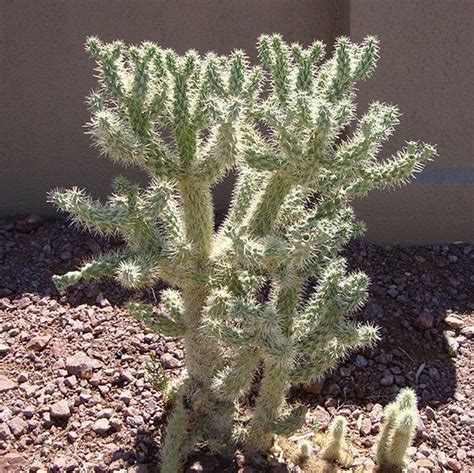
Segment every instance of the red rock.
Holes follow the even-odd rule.
[[[162,363],[164,368],[167,369],[176,369],[180,367],[182,365],[180,361],[178,360],[172,355],[168,353],[164,353],[160,358],[161,363]]]
[[[78,352],[71,356],[66,358],[65,367],[69,374],[85,379],[91,379],[94,365],[94,361],[83,352]]]
[[[39,352],[45,349],[52,337],[49,335],[45,335],[41,336],[37,336],[32,339],[27,343],[26,348],[34,351]]]
[[[25,457],[18,453],[14,452],[10,452],[5,454],[0,457],[0,471],[10,472],[21,471],[20,467],[26,467],[28,462]]]
[[[18,385],[16,382],[6,377],[7,376],[0,375],[0,392],[3,392],[8,391],[17,387]]]
[[[457,460],[450,458],[447,461],[446,466],[452,470],[453,471],[458,472],[456,471],[461,471],[461,465]]]
[[[25,421],[19,416],[16,416],[8,422],[8,425],[14,436],[18,438],[25,432],[27,425]]]
[[[61,400],[51,405],[50,410],[51,416],[57,418],[62,419],[69,418],[71,414],[71,412],[68,404],[66,400]]]
[[[426,468],[430,469],[433,467],[433,463],[429,460],[426,458],[422,458],[416,461],[416,465],[421,468],[423,467]]]
[[[104,418],[100,418],[102,419],[99,419],[93,424],[92,429],[95,433],[100,435],[106,433],[111,429],[111,425],[108,419]]]
[[[425,311],[416,318],[415,323],[415,324],[419,329],[426,330],[430,329],[434,327],[434,320],[433,315],[429,312]]]
[[[2,422],[1,424],[0,422],[0,441],[5,441],[12,437],[10,436],[12,435],[10,429],[7,424]]]
[[[453,315],[447,315],[449,316],[445,317],[444,321],[448,327],[455,329],[459,329],[463,327],[464,323],[462,319]]]

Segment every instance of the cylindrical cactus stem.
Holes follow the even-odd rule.
[[[416,394],[412,389],[406,388],[401,390],[394,402],[388,405],[385,409],[385,419],[379,439],[377,449],[377,463],[381,469],[401,469],[404,465],[406,452],[410,445],[413,439],[418,418],[418,412],[416,404]]]
[[[161,453],[161,473],[174,473],[182,471],[187,455],[186,446],[190,443],[189,439],[192,428],[190,418],[182,399],[180,399],[168,423],[166,430],[166,434]]]
[[[387,463],[388,459],[388,455],[389,443],[392,431],[395,425],[398,411],[395,403],[390,403],[385,409],[385,419],[383,424],[381,433],[378,441],[377,450],[377,462],[379,465],[383,465]]]
[[[250,231],[253,237],[258,237],[267,235],[272,229],[284,199],[291,190],[292,184],[289,178],[284,174],[276,171],[269,179],[267,185],[254,213],[250,222]]]
[[[407,450],[412,442],[416,425],[416,416],[414,412],[410,411],[402,412],[397,419],[396,424],[391,435],[387,458],[389,464],[403,469],[403,467]]]
[[[198,181],[184,178],[179,181],[179,187],[182,199],[183,207],[183,214],[187,241],[191,242],[200,257],[207,258],[210,254],[213,237],[214,216],[211,189],[209,184],[205,181]]]
[[[274,426],[278,419],[280,414],[281,408],[284,403],[285,396],[289,383],[288,371],[282,368],[280,363],[271,364],[267,363],[264,376],[261,385],[249,431],[246,444],[248,449],[253,452],[264,452],[271,448],[273,444],[274,432]]]
[[[341,462],[344,458],[346,447],[346,441],[345,439],[347,422],[344,416],[336,416],[330,425],[328,431],[328,437],[327,442],[323,450],[322,455],[323,460],[330,462],[335,462],[333,461]]]

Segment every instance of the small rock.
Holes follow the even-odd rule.
[[[8,391],[17,387],[18,386],[16,382],[6,377],[7,376],[0,375],[0,392],[3,392]]]
[[[364,368],[368,366],[368,361],[365,357],[361,355],[357,355],[355,362],[356,366],[360,368]]]
[[[65,367],[69,374],[85,379],[91,379],[94,366],[94,361],[83,352],[78,352],[71,356],[66,358]]]
[[[458,472],[456,471],[461,471],[461,465],[457,460],[450,458],[449,457],[445,465],[453,471]]]
[[[0,420],[1,422],[5,422],[9,421],[12,417],[12,410],[8,407],[5,406],[4,408],[3,406],[0,412]]]
[[[420,468],[425,468],[430,469],[433,467],[433,463],[429,460],[426,458],[422,458],[416,461],[416,465]]]
[[[441,466],[446,466],[447,464],[447,459],[448,461],[447,455],[443,452],[439,451],[437,454],[437,458],[438,462]]]
[[[10,436],[12,435],[10,429],[6,423],[0,423],[0,441],[5,441],[12,437]]]
[[[110,425],[114,430],[119,431],[123,428],[123,422],[118,418],[111,418],[110,421]]]
[[[371,419],[367,417],[362,417],[361,415],[358,420],[358,427],[361,434],[361,435],[366,436],[370,434],[371,433],[372,425]]]
[[[61,400],[51,405],[50,409],[50,413],[52,417],[62,419],[66,419],[70,417],[71,413],[68,403],[66,400]]]
[[[20,383],[20,384],[25,382],[28,381],[28,373],[24,372],[22,372],[18,375],[17,380],[17,382]]]
[[[25,431],[27,427],[27,426],[26,422],[19,416],[15,416],[8,424],[8,425],[11,431],[15,437],[19,438]]]
[[[204,469],[202,465],[199,461],[196,461],[186,469],[186,473],[199,473],[204,472]]]
[[[317,406],[316,410],[312,413],[312,416],[314,423],[318,425],[318,426],[321,430],[325,430],[329,424],[331,419],[331,417],[329,413],[323,408],[321,406]]]
[[[351,376],[352,370],[350,367],[342,366],[339,370],[340,373],[342,377],[347,377]]]
[[[447,335],[445,333],[445,339],[447,347],[448,352],[451,356],[456,357],[458,353],[459,349],[459,343],[455,336]]]
[[[52,337],[49,335],[44,335],[42,336],[37,336],[33,338],[27,343],[26,348],[33,351],[39,352],[44,350],[50,341]]]
[[[70,388],[74,388],[77,384],[77,379],[75,375],[73,375],[66,378],[65,378],[64,382],[65,386],[69,387]]]
[[[93,424],[92,429],[96,434],[103,434],[107,433],[110,429],[111,425],[108,419],[106,418],[100,418]]]
[[[97,413],[97,418],[102,419],[100,418],[105,418],[107,419],[111,418],[114,413],[114,410],[111,408],[106,408]]]
[[[9,353],[10,350],[10,346],[4,343],[0,343],[0,356],[4,356]]]
[[[129,426],[133,427],[137,427],[141,426],[144,422],[144,418],[140,415],[134,417],[132,416],[130,416],[126,418],[126,422]]]
[[[474,338],[474,325],[470,325],[463,328],[462,327],[461,333],[468,338]]]
[[[463,448],[458,448],[456,454],[457,459],[461,461],[463,461],[465,460],[467,456],[465,450],[461,449]]]
[[[67,433],[67,438],[70,443],[72,443],[76,442],[79,437],[79,436],[76,431],[71,431]]]
[[[428,419],[434,421],[436,418],[436,411],[434,411],[434,409],[429,406],[427,406],[425,410],[425,413]]]
[[[463,327],[464,323],[462,319],[456,316],[452,315],[448,315],[444,320],[444,321],[448,327],[455,329],[459,329]]]
[[[136,380],[135,379],[131,372],[126,370],[124,370],[120,372],[120,377],[121,381],[127,384],[131,383]]]
[[[393,285],[391,285],[387,291],[387,293],[390,297],[395,298],[398,296],[399,292],[397,289],[397,287]]]
[[[128,391],[122,391],[119,396],[119,400],[123,402],[124,404],[128,406],[130,403],[132,399],[132,396],[130,392]]]
[[[371,410],[370,415],[372,422],[376,424],[380,422],[384,413],[384,409],[382,405],[378,403],[377,403],[375,404],[374,404]]]
[[[23,414],[27,419],[31,419],[35,414],[36,410],[34,405],[28,404],[23,410]]]
[[[63,455],[58,455],[52,459],[51,466],[54,472],[55,471],[64,471],[66,466],[66,459]]]
[[[181,366],[181,362],[172,355],[168,353],[165,353],[159,357],[162,364],[165,369],[176,369],[180,367]]]
[[[465,425],[471,425],[473,422],[472,418],[468,415],[466,414],[462,414],[461,416],[460,414],[459,420],[460,424],[464,426]]]
[[[336,383],[331,383],[328,387],[328,391],[330,395],[337,397],[341,393],[341,389],[339,385]]]
[[[394,382],[394,375],[392,374],[387,374],[384,374],[383,378],[380,380],[380,384],[384,386],[389,386],[393,384]]]
[[[417,317],[415,321],[415,326],[422,330],[428,330],[434,327],[434,320],[433,315],[429,312],[425,311]]]

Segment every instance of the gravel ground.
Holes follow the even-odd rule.
[[[130,296],[153,298],[159,287],[145,294],[127,292],[111,282],[77,284],[64,296],[58,295],[51,283],[51,275],[74,268],[85,258],[107,247],[119,246],[119,242],[107,242],[69,228],[61,221],[28,216],[0,220],[0,471],[69,471],[96,472],[157,471],[162,427],[166,419],[165,403],[161,394],[153,388],[147,368],[151,358],[159,360],[169,376],[178,375],[183,365],[184,352],[179,342],[155,335],[126,315],[121,306]],[[474,427],[472,396],[474,317],[474,247],[464,244],[404,248],[376,246],[357,240],[346,251],[352,265],[366,271],[371,278],[370,301],[356,318],[372,321],[381,327],[383,339],[374,350],[355,353],[323,380],[292,392],[292,397],[309,405],[308,426],[317,423],[322,433],[336,413],[348,418],[352,458],[346,471],[371,471],[374,465],[373,447],[379,430],[383,406],[392,400],[401,387],[410,386],[417,390],[421,414],[414,446],[410,450],[410,472],[473,471],[474,451],[471,440]],[[189,463],[188,472],[281,472],[316,471],[314,467],[303,469],[275,455],[271,461],[256,466],[239,453],[231,458],[217,458],[199,451]],[[279,446],[285,451],[292,440]]]

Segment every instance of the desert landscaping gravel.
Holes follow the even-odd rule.
[[[101,240],[92,235],[72,229],[63,221],[30,216],[0,220],[0,471],[43,472],[98,472],[157,471],[162,428],[166,420],[166,408],[162,393],[153,388],[147,367],[152,359],[161,364],[169,378],[179,375],[184,363],[184,352],[179,341],[157,336],[128,316],[122,306],[130,297],[152,299],[159,296],[159,287],[143,293],[129,293],[110,281],[80,283],[63,295],[57,293],[51,282],[51,275],[75,268],[83,259],[121,243]],[[357,240],[345,250],[352,266],[366,271],[371,279],[370,298],[365,308],[355,316],[360,320],[371,321],[381,327],[382,339],[374,349],[354,353],[323,379],[291,393],[294,400],[309,405],[308,425],[316,425],[322,433],[335,414],[347,417],[353,460],[349,471],[371,471],[374,466],[374,448],[385,405],[392,400],[401,387],[410,386],[417,390],[421,415],[414,444],[410,449],[410,472],[474,471],[474,408],[472,399],[474,316],[474,248],[467,244],[409,247],[382,247]],[[298,472],[300,467],[275,459],[257,465],[240,453],[228,458],[216,458],[204,451],[198,453],[189,461],[188,472]]]

